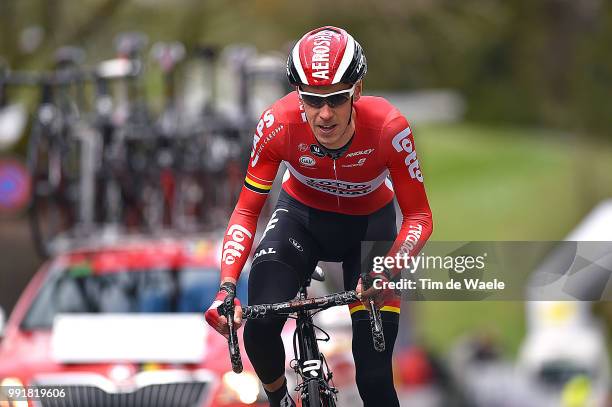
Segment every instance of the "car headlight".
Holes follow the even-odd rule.
[[[263,396],[261,393],[261,387],[257,376],[251,372],[244,372],[240,374],[237,374],[233,372],[227,372],[222,377],[223,389],[220,398],[220,402],[232,403],[238,400],[245,404],[252,404],[258,401],[263,401]]]
[[[0,381],[0,407],[28,407],[28,402],[24,399],[25,389],[23,383],[17,378],[12,377],[8,377]]]

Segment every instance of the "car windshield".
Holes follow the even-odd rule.
[[[203,312],[210,306],[218,290],[219,272],[216,268],[189,267],[178,270],[164,269],[130,270],[106,272],[102,274],[84,273],[76,267],[61,273],[52,273],[42,287],[27,313],[21,325],[23,329],[47,329],[52,327],[54,317],[60,313],[170,313],[174,312],[189,313]],[[246,280],[238,283],[238,296],[242,303],[247,303],[246,292]],[[243,274],[241,281],[247,276]]]

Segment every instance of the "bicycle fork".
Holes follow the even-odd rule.
[[[308,311],[300,311],[298,314],[298,323],[296,329],[296,333],[298,340],[298,347],[299,353],[298,364],[293,368],[300,377],[303,383],[299,386],[303,404],[307,397],[316,397],[316,399],[329,400],[334,400],[337,390],[328,384],[333,374],[324,368],[325,361],[323,356],[319,351],[316,334],[311,315]],[[310,403],[302,405],[314,405],[311,399]],[[324,403],[324,405],[335,405],[331,403]],[[318,393],[318,398],[313,392]]]

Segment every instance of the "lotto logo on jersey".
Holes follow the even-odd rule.
[[[397,152],[403,151],[409,154],[405,157],[405,164],[412,179],[416,179],[421,182],[423,182],[423,176],[420,170],[419,163],[412,141],[410,140],[411,130],[409,127],[393,137],[392,141],[392,145]]]
[[[252,233],[242,226],[238,224],[234,224],[229,227],[226,235],[231,237],[231,239],[225,242],[223,247],[222,260],[226,265],[231,265],[235,263],[235,261],[241,257],[246,247],[241,243],[247,238],[252,239]]]

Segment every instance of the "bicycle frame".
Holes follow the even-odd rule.
[[[321,400],[326,402],[322,405],[331,406],[335,405],[337,389],[329,385],[333,375],[327,367],[324,356],[319,350],[315,327],[312,318],[312,311],[305,310],[301,310],[297,312],[296,329],[294,336],[294,357],[297,362],[292,368],[301,379],[301,383],[295,388],[300,390],[303,405],[317,406],[321,405]],[[307,284],[301,288],[298,299],[307,300]],[[298,346],[296,350],[296,338]]]
[[[265,318],[275,316],[287,316],[295,312],[297,323],[294,338],[294,351],[296,364],[291,366],[303,380],[295,389],[300,391],[303,404],[314,407],[329,406],[335,406],[335,402],[337,390],[329,384],[333,376],[326,364],[324,356],[319,352],[315,328],[312,319],[313,311],[321,310],[335,306],[346,305],[361,300],[356,291],[347,291],[314,298],[307,298],[307,288],[310,282],[310,278],[301,288],[296,299],[287,302],[272,304],[264,304],[243,307],[243,319],[250,319]],[[239,373],[243,370],[237,336],[233,326],[234,310],[233,299],[228,296],[225,302],[218,307],[218,312],[226,317],[230,325],[228,343],[233,372]],[[373,307],[375,311],[370,313],[373,341],[375,349],[380,352],[384,350],[384,337],[380,315],[377,309]],[[373,306],[373,301],[369,302]]]

